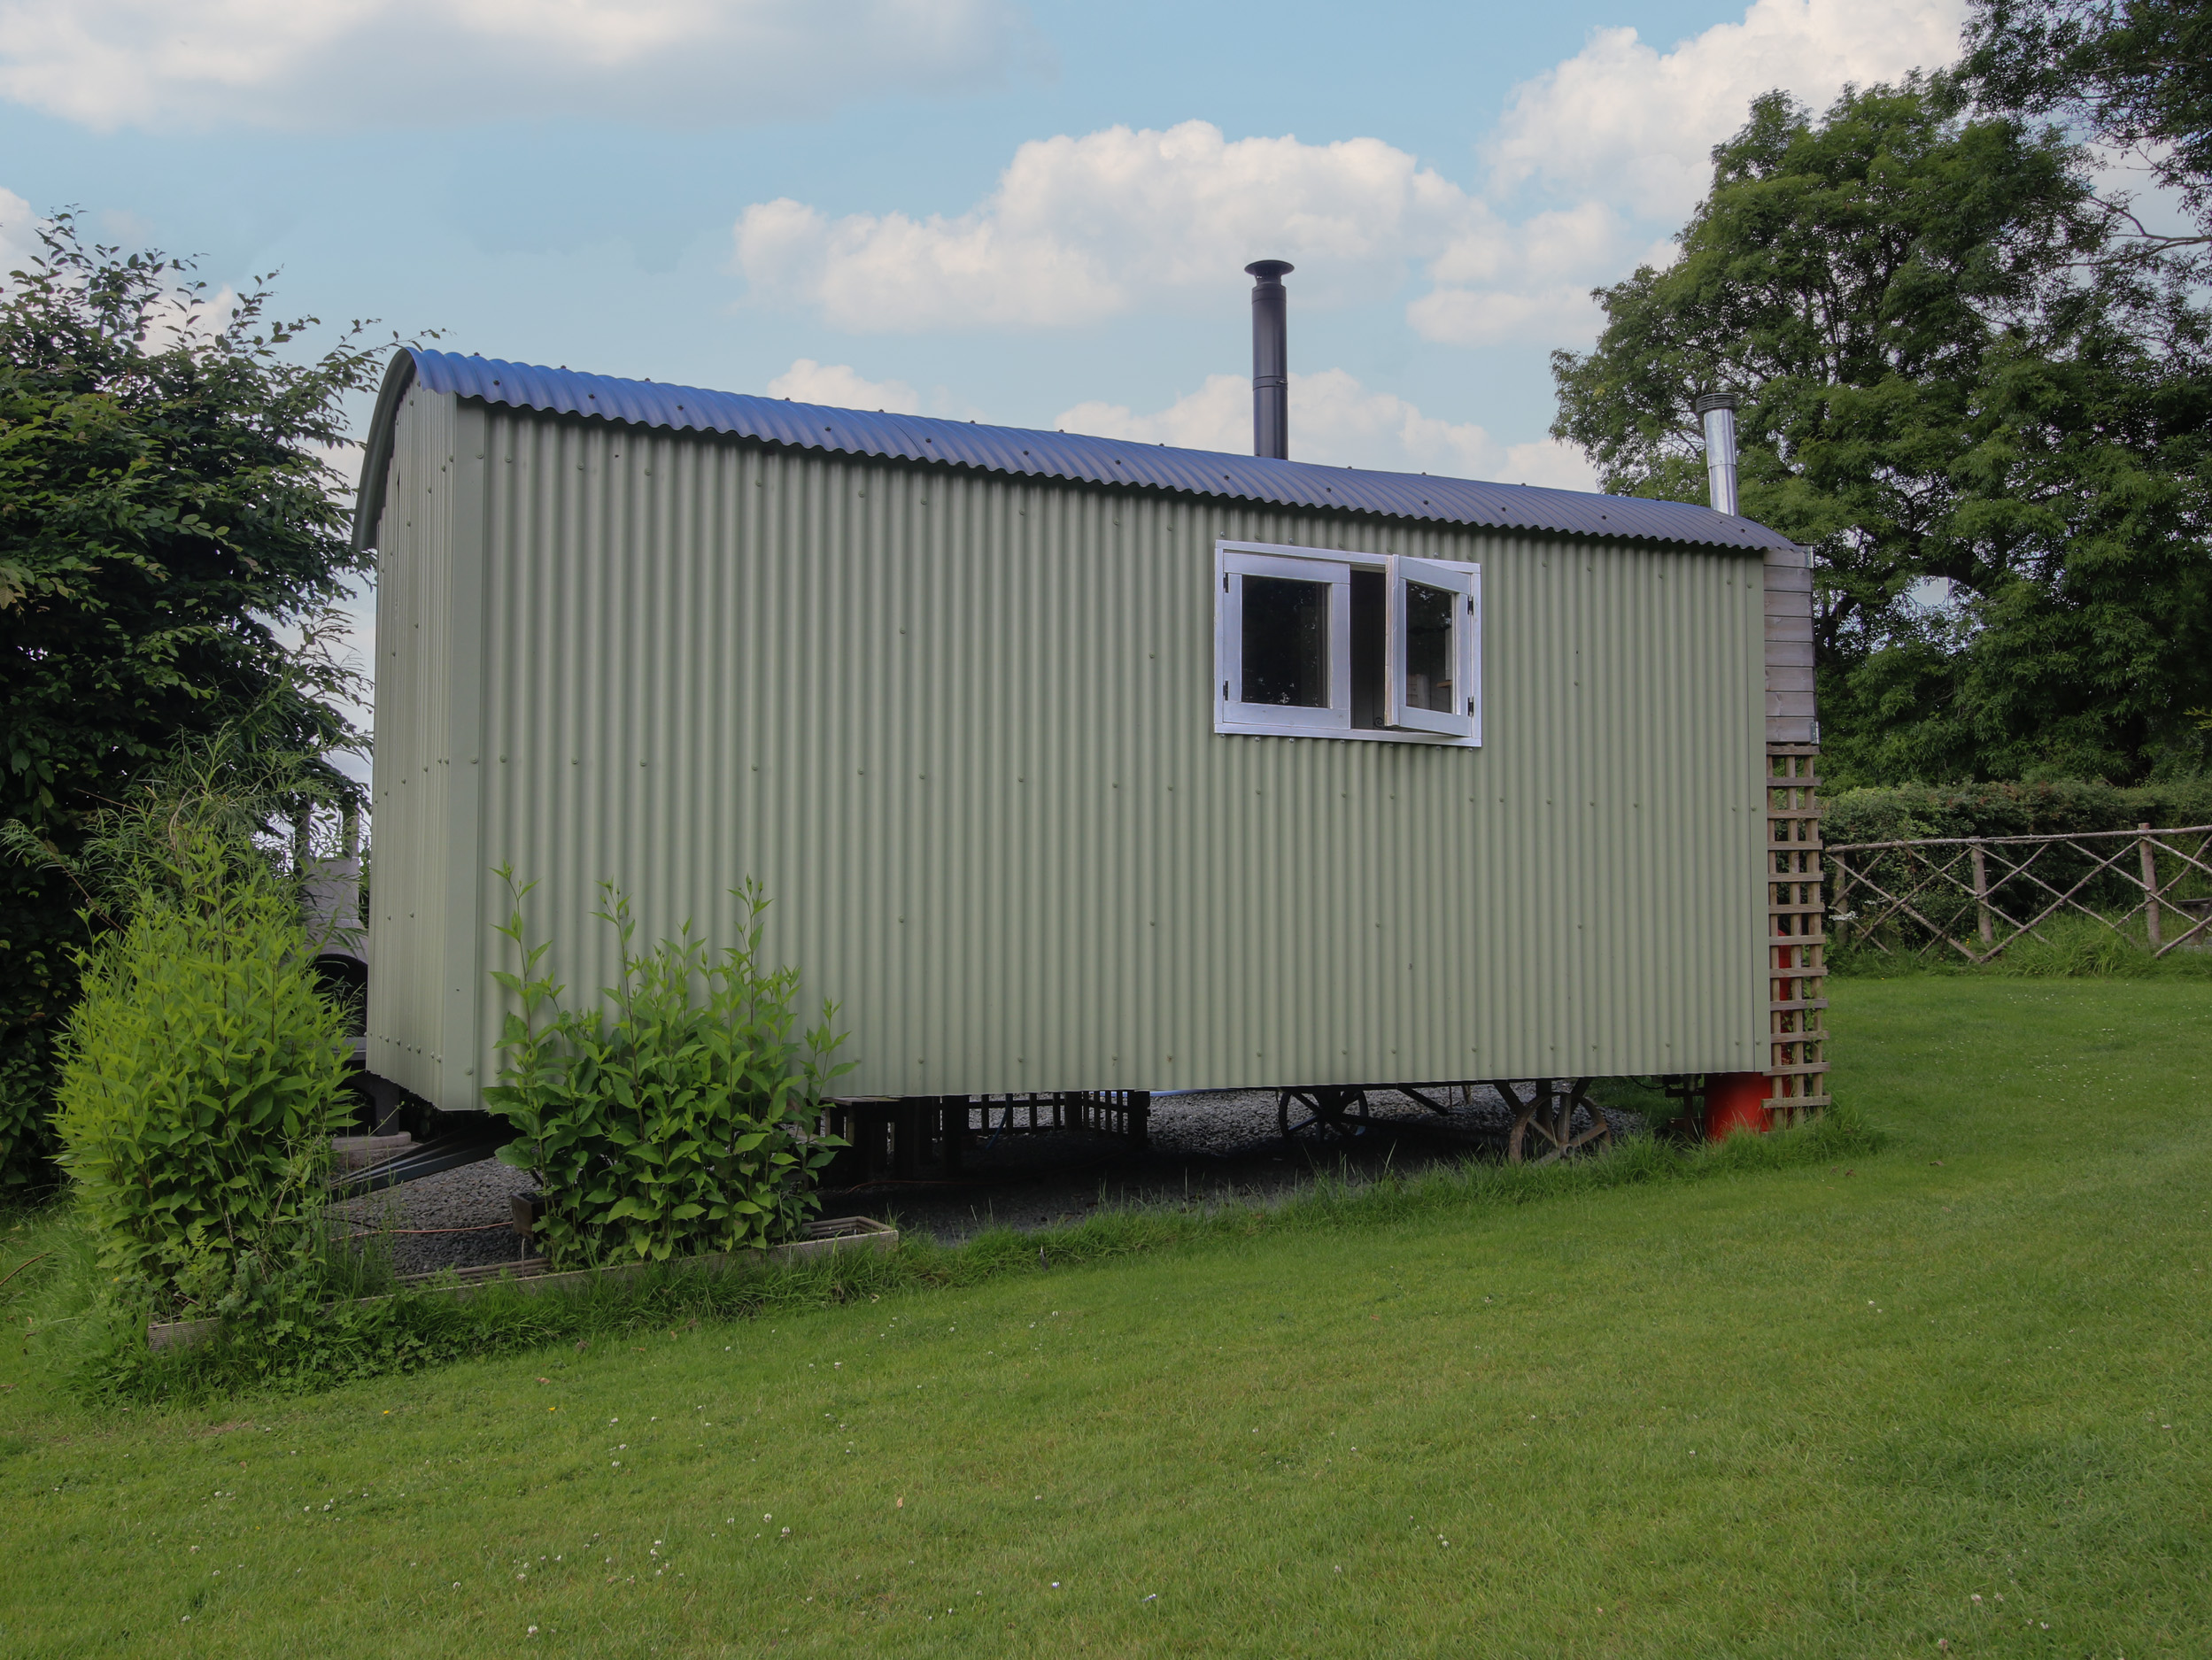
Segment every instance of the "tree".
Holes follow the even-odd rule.
[[[43,252],[0,294],[0,820],[13,820],[66,864],[97,813],[120,803],[182,742],[246,722],[265,746],[318,757],[363,744],[338,708],[353,677],[336,662],[287,650],[283,631],[312,623],[345,595],[349,579],[363,570],[325,453],[346,437],[342,398],[375,385],[380,353],[362,344],[360,323],[317,359],[299,354],[300,337],[317,320],[273,320],[267,278],[225,313],[213,309],[187,261],[82,243],[66,212],[39,228]],[[74,950],[90,942],[79,897],[53,861],[0,864],[0,1170],[21,1181],[42,1151],[55,1074],[52,1040],[76,995]],[[349,797],[352,784],[322,761],[309,769],[315,788]]]
[[[2206,748],[2185,710],[2212,694],[2212,563],[2208,555],[2212,337],[2179,268],[2155,250],[2115,251],[2126,222],[2092,191],[2084,154],[2061,134],[2007,117],[1972,118],[1954,85],[1915,75],[1900,86],[1847,91],[1818,121],[1780,92],[1758,99],[1744,130],[1715,150],[1713,188],[1678,237],[1680,258],[1598,293],[1608,322],[1592,351],[1554,354],[1558,436],[1583,447],[1612,490],[1701,501],[1705,478],[1693,398],[1706,390],[1738,392],[1742,511],[1815,550],[1816,652],[1829,770],[1856,782],[2080,775],[2132,783],[2156,768],[2199,765]]]
[[[1966,34],[1967,56],[1960,67],[1962,83],[1986,109],[2030,116],[2061,116],[2098,144],[2136,153],[2160,183],[2175,190],[2200,228],[2200,235],[2154,239],[2171,245],[2212,242],[2212,11],[2197,0],[1976,0]]]

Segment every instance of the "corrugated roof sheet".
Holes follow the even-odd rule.
[[[1499,529],[1757,549],[1791,546],[1790,541],[1754,521],[1681,503],[1416,475],[1387,473],[878,412],[870,413],[411,348],[395,358],[368,444],[356,538],[370,536],[381,502],[389,424],[410,381],[434,391],[514,406],[673,429],[730,434],[763,442],[852,455],[967,467],[1039,479],[1153,489],[1270,504]]]

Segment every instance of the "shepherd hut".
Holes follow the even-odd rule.
[[[1255,456],[844,409],[416,349],[394,356],[369,432],[355,535],[378,564],[367,1067],[440,1109],[468,1111],[498,1074],[507,893],[497,868],[534,883],[528,918],[573,989],[610,984],[618,969],[597,884],[629,893],[646,938],[693,924],[726,938],[741,878],[766,884],[770,950],[840,1008],[855,1095],[907,1103],[1266,1085],[1342,1090],[1376,1083],[1740,1075],[1786,1108],[1821,1101],[1807,555],[1734,511],[1730,399],[1705,400],[1719,507],[1300,463],[1286,459],[1280,267],[1257,266]]]

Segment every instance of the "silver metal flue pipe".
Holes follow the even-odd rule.
[[[1735,414],[1739,400],[1735,393],[1719,392],[1699,396],[1693,405],[1702,422],[1709,487],[1709,504],[1714,511],[1735,516],[1738,512],[1736,421]]]
[[[1244,267],[1256,280],[1252,292],[1253,344],[1254,451],[1257,457],[1288,459],[1287,293],[1280,278],[1295,270],[1290,263],[1280,260],[1259,260]]]

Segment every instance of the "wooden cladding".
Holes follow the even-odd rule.
[[[1817,748],[1818,737],[1814,677],[1813,575],[1808,551],[1795,548],[1767,550],[1764,567],[1766,733],[1767,745]]]

